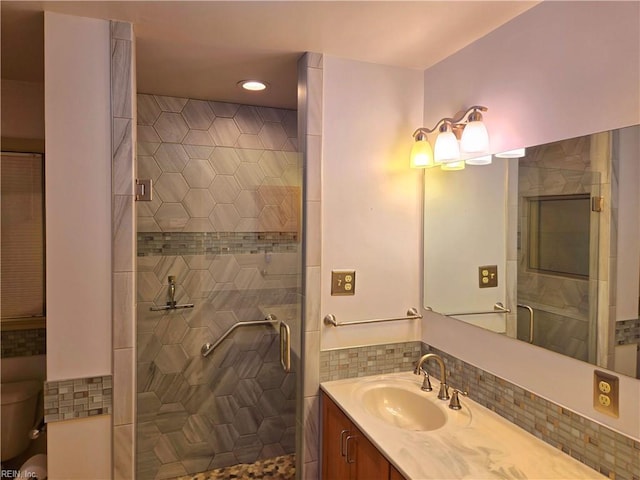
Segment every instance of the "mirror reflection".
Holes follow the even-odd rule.
[[[425,172],[424,239],[424,306],[489,330],[640,379],[640,192],[640,125],[625,128],[526,148],[524,157],[517,159],[494,158],[491,165],[450,172],[432,169]]]

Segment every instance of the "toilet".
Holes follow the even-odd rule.
[[[4,462],[13,458],[26,451],[30,443],[29,433],[34,425],[39,393],[42,387],[42,383],[34,380],[25,380],[6,383],[2,383],[0,392],[1,400],[1,440],[0,447],[1,461]]]

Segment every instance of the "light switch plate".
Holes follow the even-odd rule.
[[[355,295],[355,270],[333,270],[331,277],[331,296],[348,296]]]

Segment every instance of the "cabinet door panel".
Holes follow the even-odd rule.
[[[346,463],[346,457],[343,456],[347,434],[350,432],[351,422],[335,404],[323,393],[322,398],[323,428],[323,443],[322,480],[348,480],[350,477],[350,465]]]
[[[392,465],[390,465],[390,469],[389,480],[406,480],[404,476]]]
[[[351,465],[355,468],[355,474],[351,477],[357,480],[389,480],[389,469],[390,465],[388,461],[366,437],[362,433],[358,431],[356,441],[356,454],[355,463]]]

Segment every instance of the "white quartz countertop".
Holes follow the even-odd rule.
[[[346,414],[392,464],[408,479],[416,480],[437,479],[528,479],[545,480],[602,479],[606,477],[533,436],[491,411],[466,397],[460,396],[462,410],[456,411],[448,408],[449,401],[437,400],[439,381],[433,380],[433,392],[422,392],[420,388],[422,379],[411,372],[397,373],[323,382],[321,388]],[[448,415],[448,420],[444,427],[431,431],[416,431],[396,427],[378,418],[367,411],[363,405],[361,392],[377,384],[397,385],[403,388],[413,389],[431,400]]]

